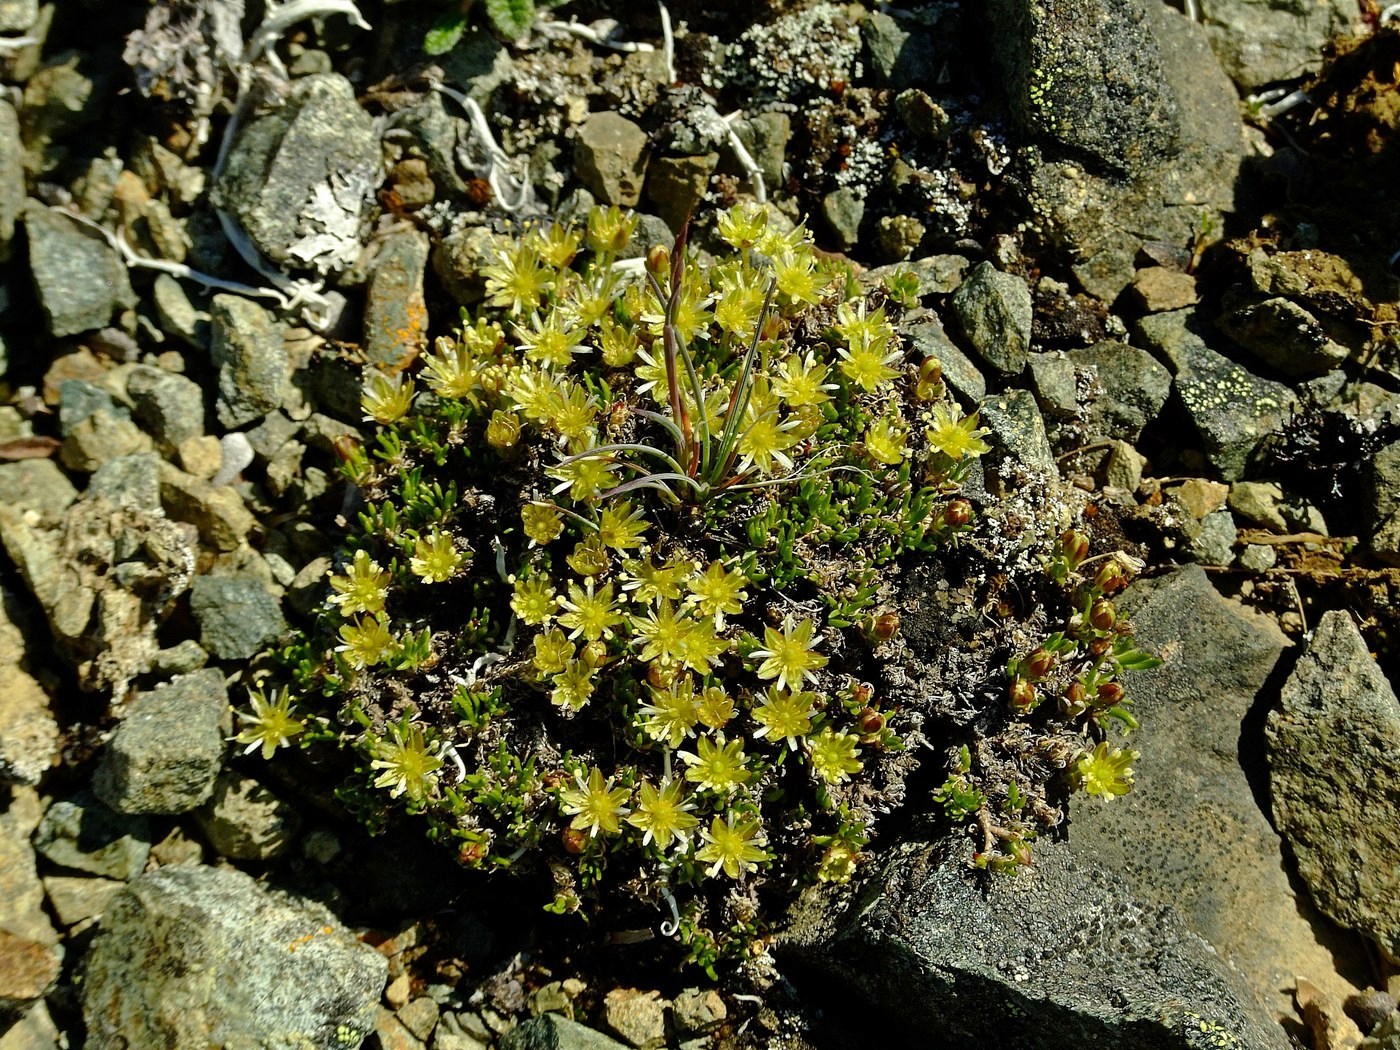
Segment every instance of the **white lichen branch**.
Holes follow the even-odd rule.
[[[241,60],[243,65],[250,66],[264,56],[283,79],[287,78],[287,73],[275,51],[275,44],[291,26],[305,19],[339,14],[345,16],[354,26],[369,31],[371,27],[352,0],[293,0],[283,3],[266,0],[265,15],[263,21],[247,41]]]
[[[502,209],[508,212],[520,211],[532,201],[533,193],[528,176],[516,176],[511,170],[511,159],[498,144],[481,108],[477,102],[458,90],[435,83],[433,89],[457,102],[466,113],[472,130],[472,138],[480,143],[487,157],[482,166],[485,178]]]
[[[755,199],[760,203],[766,203],[766,187],[762,172],[740,138],[734,126],[735,122],[743,116],[742,111],[737,111],[723,117],[731,148],[749,180],[752,186]]]

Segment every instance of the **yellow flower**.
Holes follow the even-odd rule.
[[[746,769],[742,738],[726,742],[723,732],[718,732],[713,740],[705,735],[698,739],[696,752],[678,752],[678,756],[689,766],[685,773],[685,778],[703,789],[726,795],[752,778],[752,773]]]
[[[553,286],[553,277],[544,266],[536,246],[528,240],[523,240],[512,245],[508,244],[499,252],[496,264],[482,268],[481,273],[486,279],[487,300],[490,305],[504,307],[514,316],[536,308],[540,300]]]
[[[560,625],[570,629],[570,638],[582,637],[589,642],[614,636],[612,628],[624,622],[624,618],[615,609],[613,586],[611,582],[595,593],[595,579],[589,578],[585,588],[581,588],[575,583],[570,583],[568,598],[559,599],[559,605],[567,611],[558,617]]]
[[[725,614],[737,615],[742,612],[742,603],[747,597],[747,592],[742,589],[748,581],[740,571],[728,572],[720,561],[712,561],[705,571],[688,580],[690,595],[687,601],[696,606],[702,615],[713,618],[717,630],[723,629]]]
[[[595,253],[613,255],[622,251],[628,244],[639,220],[635,213],[625,213],[614,204],[606,208],[597,205],[590,210],[587,222],[587,238],[589,246]]]
[[[831,399],[830,391],[837,389],[837,384],[827,382],[828,368],[826,364],[816,362],[813,353],[809,352],[802,358],[793,353],[785,359],[772,379],[773,390],[792,408],[818,405]]]
[[[659,789],[646,780],[640,784],[638,802],[635,810],[628,818],[628,823],[644,832],[642,846],[654,840],[659,849],[665,851],[675,840],[683,850],[688,844],[690,832],[699,822],[690,812],[695,809],[695,802],[682,798],[680,782],[663,779]]]
[[[639,346],[636,335],[631,329],[605,318],[600,321],[597,342],[603,363],[611,368],[621,368],[631,363],[635,357]]]
[[[640,603],[648,603],[666,599],[675,601],[680,599],[683,582],[693,570],[694,563],[687,561],[668,561],[657,567],[648,555],[645,559],[624,562],[624,569],[630,578],[623,583],[623,590],[631,593],[634,600]]]
[[[594,690],[593,676],[596,669],[590,666],[584,660],[569,660],[560,672],[553,676],[554,688],[551,693],[551,700],[555,705],[577,711],[581,709],[591,697]]]
[[[556,599],[554,589],[548,573],[540,573],[524,579],[515,579],[513,587],[513,595],[509,605],[525,624],[535,626],[548,623],[553,617],[556,610]]]
[[[543,260],[557,269],[563,269],[571,263],[578,251],[582,238],[576,230],[567,228],[556,222],[551,224],[548,230],[543,234],[535,233],[533,237],[534,244]]]
[[[737,250],[754,247],[767,230],[768,212],[763,205],[750,201],[740,201],[719,216],[717,226],[719,234],[727,243]]]
[[[518,443],[521,431],[521,422],[519,416],[512,412],[497,409],[493,412],[486,428],[485,434],[487,441],[493,448],[502,449],[510,448]]]
[[[518,344],[528,360],[554,369],[565,369],[572,361],[574,354],[588,352],[588,347],[583,345],[586,329],[571,324],[557,307],[543,320],[535,316],[529,329],[517,327],[516,331]]]
[[[815,772],[825,781],[833,784],[849,780],[849,774],[862,770],[863,765],[857,757],[857,737],[849,733],[835,732],[828,726],[822,730],[821,734],[810,742],[810,761]]]
[[[771,737],[773,741],[786,742],[790,750],[795,750],[799,742],[812,728],[811,718],[817,697],[811,692],[791,692],[770,686],[763,695],[763,702],[752,711],[752,717],[762,727],[753,733],[754,738]]]
[[[332,575],[329,581],[335,593],[328,599],[331,604],[338,606],[343,616],[358,613],[377,613],[383,610],[391,575],[382,569],[377,562],[371,559],[367,550],[357,550],[346,575]]]
[[[1133,763],[1140,757],[1137,751],[1130,749],[1111,749],[1106,741],[1100,741],[1093,751],[1087,751],[1078,756],[1071,767],[1071,779],[1075,787],[1082,789],[1087,794],[1100,796],[1107,802],[1130,791],[1134,781]]]
[[[575,656],[575,646],[557,627],[535,636],[533,640],[534,653],[532,664],[541,676],[553,675],[563,670],[566,665]]]
[[[586,776],[581,770],[575,774],[576,787],[560,792],[561,808],[566,815],[575,815],[570,826],[575,830],[587,830],[592,838],[601,830],[605,835],[619,835],[621,818],[631,812],[626,802],[630,793],[626,788],[612,788],[613,778],[604,779],[600,770],[594,766]]]
[[[801,250],[784,252],[773,258],[773,269],[777,290],[792,304],[814,304],[821,301],[823,292],[830,279],[816,273],[815,260],[809,248],[804,245]]]
[[[410,560],[410,568],[413,573],[428,582],[441,583],[451,578],[462,564],[463,556],[456,548],[450,535],[435,531],[428,537],[416,538],[413,555]]]
[[[373,372],[365,380],[364,390],[360,397],[360,407],[365,410],[365,419],[383,426],[396,423],[406,415],[413,404],[413,381],[400,375],[388,376],[381,372]]]
[[[906,431],[901,421],[889,416],[883,416],[871,423],[864,437],[864,443],[866,454],[879,463],[894,466],[902,462],[907,453],[906,444]]]
[[[642,547],[641,534],[649,528],[649,523],[645,520],[642,510],[633,506],[630,502],[624,501],[606,507],[601,511],[597,535],[606,547],[621,552]]]
[[[244,755],[260,749],[265,760],[271,758],[278,747],[289,745],[292,738],[301,734],[305,728],[305,720],[292,715],[290,693],[284,686],[275,693],[271,702],[261,689],[249,689],[251,713],[236,712],[245,725],[235,738],[236,743],[247,745]]]
[[[434,352],[424,356],[424,377],[431,389],[442,397],[466,401],[474,405],[480,405],[479,393],[482,389],[482,377],[487,363],[476,357],[471,347],[467,343],[441,338],[436,343]]]
[[[978,416],[975,412],[960,420],[942,403],[933,408],[933,425],[928,428],[926,435],[929,444],[953,461],[958,461],[964,458],[980,456],[990,451],[990,445],[981,439],[989,431],[978,427]]]
[[[766,843],[757,818],[736,821],[736,815],[731,811],[724,820],[715,815],[709,829],[700,831],[705,843],[694,854],[697,861],[710,864],[706,874],[714,878],[722,869],[729,878],[737,880],[748,870],[772,859],[772,855],[760,847]]]
[[[699,720],[708,727],[714,729],[722,729],[735,715],[735,705],[733,700],[720,685],[706,687],[703,691],[698,708]]]
[[[581,540],[566,558],[569,565],[581,576],[587,577],[600,576],[608,570],[609,564],[608,554],[598,534],[593,533]]]
[[[713,622],[701,620],[693,623],[688,631],[682,636],[680,658],[682,663],[688,668],[701,674],[708,674],[717,662],[721,654],[727,650],[729,644],[727,640],[716,636]]]
[[[339,636],[342,642],[334,651],[344,653],[352,667],[359,669],[377,665],[398,648],[397,643],[388,629],[386,616],[382,612],[373,617],[366,616],[341,626],[339,630]]]
[[[637,656],[641,661],[655,660],[666,666],[672,666],[684,660],[687,634],[696,628],[696,624],[688,617],[677,613],[669,600],[663,599],[657,609],[651,610],[643,617],[635,617],[630,621],[634,638],[644,642]]]
[[[563,531],[562,517],[557,507],[551,504],[533,503],[524,506],[521,511],[522,524],[524,533],[530,541],[530,546],[543,546],[557,538]]]
[[[578,384],[566,381],[559,388],[560,392],[550,407],[546,422],[569,443],[571,449],[581,450],[596,441],[595,421],[598,407],[596,401]]]
[[[699,717],[697,699],[689,676],[678,676],[665,691],[648,685],[652,703],[639,707],[637,724],[651,739],[665,743],[672,748],[677,748],[687,736],[691,735]]]
[[[774,474],[779,465],[786,471],[791,471],[795,465],[786,450],[796,444],[797,438],[792,433],[798,422],[792,419],[779,421],[776,410],[756,411],[751,403],[745,423],[745,429],[737,447],[742,457],[740,464],[740,472],[753,468],[766,475]]]
[[[553,490],[555,494],[568,490],[571,499],[577,502],[585,501],[617,483],[616,466],[608,457],[590,455],[549,469],[545,473],[560,482]]]
[[[815,651],[815,628],[810,619],[804,619],[794,627],[790,616],[785,620],[782,632],[770,627],[765,627],[764,648],[753,651],[752,657],[762,659],[756,674],[763,679],[776,679],[777,688],[800,688],[806,679],[815,679],[815,672],[827,664],[828,658]]]
[[[422,802],[432,791],[438,779],[438,772],[443,765],[443,742],[427,743],[421,726],[413,725],[405,732],[399,724],[389,725],[389,737],[376,741],[371,768],[381,771],[373,786],[390,788],[390,797],[406,795],[414,802]]]
[[[873,392],[880,384],[898,376],[900,372],[890,366],[900,360],[902,355],[898,348],[888,349],[886,344],[873,344],[850,349],[839,347],[838,354],[843,358],[839,367],[848,378],[867,392]]]

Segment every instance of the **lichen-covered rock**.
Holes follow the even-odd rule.
[[[1312,313],[1287,298],[1277,297],[1261,301],[1252,301],[1234,305],[1216,320],[1216,326],[1269,366],[1289,376],[1305,376],[1328,372],[1340,366],[1348,357],[1348,348],[1334,341]]]
[[[280,855],[288,849],[301,825],[301,819],[295,808],[252,778],[228,771],[217,779],[207,804],[196,813],[196,819],[209,843],[222,856],[237,860],[267,860]]]
[[[133,403],[136,417],[159,442],[172,449],[185,440],[204,434],[205,422],[203,393],[198,384],[184,376],[146,365],[138,365],[127,377],[126,390]]]
[[[500,1050],[626,1050],[626,1045],[590,1028],[555,1013],[547,1013],[528,1020],[506,1033],[499,1042]]]
[[[147,817],[118,814],[88,792],[81,792],[72,798],[55,802],[47,809],[34,835],[34,848],[56,865],[124,881],[132,879],[143,870],[150,848],[150,827]]]
[[[174,1047],[255,1045],[273,1050],[344,1050],[358,1046],[371,1029],[388,966],[383,956],[358,940],[323,905],[263,887],[239,871],[198,866],[165,867],[136,880],[108,906],[88,955],[82,993],[89,1048],[100,1050],[139,1046]]]
[[[1346,611],[1334,610],[1322,615],[1309,648],[1298,661],[1266,723],[1271,798],[1275,822],[1296,856],[1298,871],[1319,908],[1344,927],[1360,931],[1375,940],[1391,960],[1400,960],[1400,767],[1400,701],[1371,656],[1364,640]]]
[[[227,692],[220,671],[209,669],[184,676],[137,697],[125,708],[123,720],[108,743],[93,780],[94,793],[114,809],[122,813],[179,814],[194,808],[209,798],[224,755],[225,741],[231,730]]]
[[[371,268],[366,300],[364,350],[369,363],[384,370],[396,372],[409,364],[421,353],[427,342],[428,314],[424,294],[424,278],[431,242],[426,233],[410,227],[389,236],[381,243]]]
[[[260,305],[242,296],[222,294],[214,297],[211,306],[211,358],[219,370],[217,412],[220,422],[226,427],[237,427],[253,421],[280,407],[291,391],[288,360],[280,327]]]
[[[1033,315],[1030,291],[1021,278],[998,271],[990,263],[984,262],[973,269],[951,300],[952,309],[970,345],[982,360],[1004,375],[1016,375],[1025,369],[1030,342]]]

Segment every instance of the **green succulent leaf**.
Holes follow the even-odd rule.
[[[485,9],[492,26],[503,36],[511,40],[517,39],[525,34],[535,20],[536,10],[533,0],[486,0]]]
[[[467,16],[462,12],[453,12],[444,15],[437,20],[425,35],[422,48],[425,53],[431,56],[438,56],[450,52],[459,42],[466,28]]]

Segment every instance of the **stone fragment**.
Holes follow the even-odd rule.
[[[1237,538],[1237,530],[1229,510],[1218,510],[1205,515],[1199,522],[1198,528],[1188,530],[1187,551],[1193,560],[1200,564],[1212,566],[1229,566],[1234,559],[1233,549]]]
[[[363,348],[369,364],[386,371],[397,372],[409,364],[421,354],[427,344],[428,312],[424,292],[424,279],[431,243],[427,234],[412,226],[388,235],[380,244],[371,267],[366,297]]]
[[[195,307],[179,281],[171,275],[162,273],[158,275],[152,287],[152,298],[162,331],[176,337],[195,350],[207,352],[210,344],[209,315]]]
[[[71,799],[57,801],[48,808],[34,835],[34,848],[55,864],[95,875],[126,881],[138,875],[144,867],[150,848],[149,822],[146,817],[117,814],[88,792],[81,792]]]
[[[16,663],[0,662],[0,782],[36,785],[59,758],[59,732],[57,723],[50,709],[47,695],[37,680]],[[0,628],[19,633],[1,614]]]
[[[727,1019],[728,1013],[723,997],[713,988],[696,988],[684,989],[673,1001],[673,1019],[678,1033],[684,1035],[707,1032],[717,1027]]]
[[[118,813],[179,814],[195,808],[210,796],[224,756],[225,740],[231,730],[228,695],[221,672],[209,669],[184,676],[137,697],[127,707],[122,721],[108,743],[93,780],[93,792]]]
[[[1400,701],[1375,662],[1357,628],[1345,610],[1323,613],[1307,651],[1300,657],[1266,723],[1270,791],[1275,822],[1293,850],[1299,874],[1316,904],[1337,923],[1373,938],[1392,961],[1400,961],[1400,851]]]
[[[1273,546],[1264,544],[1247,544],[1240,553],[1238,560],[1240,566],[1252,572],[1264,572],[1276,565],[1277,555]]]
[[[1195,277],[1190,274],[1170,267],[1152,266],[1137,271],[1132,284],[1133,293],[1139,304],[1147,313],[1159,313],[1193,306],[1198,300]]]
[[[128,417],[98,410],[74,426],[60,448],[59,457],[63,464],[71,470],[80,473],[91,473],[112,459],[153,451],[153,441]]]
[[[25,785],[17,785],[9,789],[8,807],[0,812],[0,885],[6,889],[0,896],[0,928],[45,944],[56,944],[60,939],[44,909],[44,889],[37,873],[35,851],[31,843],[32,834],[42,819],[44,808],[35,789]]]
[[[290,395],[289,364],[280,327],[262,307],[248,298],[227,294],[215,295],[211,305],[211,359],[219,371],[216,409],[220,424],[230,428],[242,426],[280,407]]]
[[[613,988],[604,998],[604,1015],[608,1027],[629,1045],[640,1050],[652,1050],[665,1045],[667,1036],[666,1025],[666,1014],[669,1004],[657,991],[628,988]]]
[[[126,389],[133,403],[135,417],[164,447],[173,448],[185,441],[203,435],[205,422],[203,394],[199,385],[184,376],[146,365],[138,365],[128,375]]]
[[[1346,361],[1349,353],[1346,347],[1334,341],[1312,313],[1288,299],[1279,297],[1257,302],[1247,303],[1225,311],[1214,321],[1217,327],[1271,368],[1291,377],[1309,376],[1332,371]]]
[[[0,1016],[20,1010],[41,998],[55,985],[61,969],[61,956],[54,946],[35,941],[0,928]]]
[[[1053,451],[1050,446],[1043,421],[1032,394],[1028,390],[1017,389],[983,400],[979,406],[979,423],[989,431],[984,440],[993,448],[982,460],[989,476],[995,471],[1012,483],[1017,476],[1058,477],[1058,469]]]
[[[93,473],[84,495],[87,500],[100,496],[114,506],[150,515],[158,515],[160,511],[159,467],[160,459],[153,451],[113,458],[101,466]]]
[[[1289,527],[1282,510],[1283,492],[1277,482],[1261,481],[1236,481],[1230,485],[1228,500],[1229,509],[1250,523],[1277,533],[1286,533]]]
[[[8,259],[17,221],[23,215],[26,198],[24,166],[24,151],[20,136],[18,117],[14,108],[9,101],[0,101],[0,262]],[[0,354],[0,364],[4,360]]]
[[[229,551],[239,548],[257,521],[234,489],[198,479],[163,461],[160,466],[160,497],[165,512],[171,519],[192,524],[203,540],[216,550]]]
[[[1299,6],[1283,0],[1201,0],[1200,9],[1205,29],[1224,69],[1247,94],[1278,81],[1293,80],[1315,72],[1321,67],[1323,48],[1331,38],[1355,33],[1357,29],[1358,10],[1346,0],[1324,0]]]
[[[396,1017],[413,1036],[420,1040],[426,1041],[432,1033],[438,1021],[440,1010],[439,1005],[431,998],[426,995],[412,1000],[397,1011]]]
[[[997,271],[990,263],[984,262],[974,268],[951,299],[951,306],[963,333],[979,357],[1003,375],[1017,375],[1025,368],[1031,338],[1032,306],[1030,291],[1020,278]]]
[[[25,224],[28,235],[30,270],[38,296],[40,308],[49,334],[55,337],[73,335],[106,326],[117,311],[134,305],[136,301],[125,268],[117,254],[97,232],[87,229],[70,217],[31,199],[25,207]]]
[[[1201,478],[1190,478],[1173,487],[1171,493],[1173,498],[1193,519],[1200,520],[1224,507],[1231,489],[1224,484]]]
[[[847,251],[857,243],[865,210],[865,196],[858,194],[853,187],[843,186],[827,194],[822,200],[821,213],[835,239],[836,245],[841,251]]]
[[[787,150],[792,134],[792,123],[788,113],[767,111],[736,120],[732,126],[762,174],[768,187],[778,186],[782,183]],[[736,159],[727,161],[726,169],[740,170]]]
[[[380,954],[359,940],[324,906],[294,895],[265,888],[240,871],[196,866],[163,867],[138,879],[110,903],[89,951],[81,993],[89,1049],[114,1050],[118,1047],[293,1046],[356,1047],[371,1030],[388,963]]]
[[[903,332],[910,342],[913,352],[920,359],[931,356],[937,358],[941,366],[944,382],[967,405],[977,404],[987,395],[987,385],[984,376],[975,363],[952,342],[937,319],[910,325]]]
[[[931,83],[934,78],[936,57],[929,33],[920,27],[911,32],[904,29],[893,17],[880,11],[872,11],[861,24],[861,32],[870,68],[876,83],[899,91]]]
[[[52,524],[60,520],[65,510],[74,503],[78,495],[77,490],[56,463],[48,459],[35,459],[0,464],[0,492],[5,493],[4,502],[15,510],[33,512],[40,521]]]
[[[498,1042],[499,1050],[626,1050],[625,1045],[593,1029],[554,1013],[546,1013],[530,1019],[507,1032]]]
[[[218,777],[208,802],[194,814],[201,830],[213,848],[222,856],[236,860],[267,860],[281,855],[289,848],[301,824],[301,817],[294,808],[255,780],[229,771]]]
[[[112,898],[126,886],[123,882],[104,878],[92,878],[54,875],[42,879],[47,898],[53,911],[64,926],[71,927],[88,920],[100,917]]]
[[[655,205],[655,212],[673,230],[678,230],[702,199],[719,161],[719,154],[713,152],[694,156],[673,156],[657,157],[649,164],[646,175],[645,192],[647,199]]]
[[[286,625],[276,601],[259,582],[249,579],[228,577],[198,576],[191,586],[190,607],[201,628],[201,645],[216,657],[222,659],[247,659],[285,632]]]
[[[591,113],[578,128],[578,138],[575,145],[575,168],[580,181],[604,204],[614,204],[624,207],[635,207],[639,201],[647,164],[647,134],[638,125],[614,112]]]

